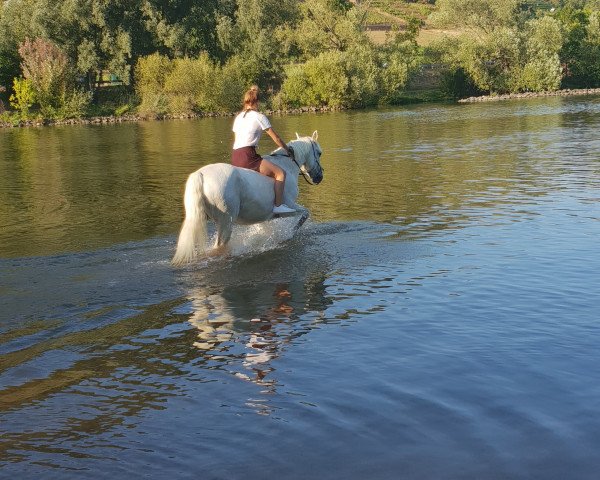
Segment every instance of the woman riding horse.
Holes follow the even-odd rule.
[[[274,178],[275,199],[273,213],[278,214],[292,213],[296,211],[282,203],[285,178],[285,171],[278,166],[264,159],[256,152],[256,148],[263,131],[267,132],[276,145],[284,149],[291,159],[293,152],[281,139],[277,133],[272,127],[267,117],[258,111],[259,99],[259,89],[255,84],[245,93],[243,101],[243,111],[238,114],[234,120],[233,129],[235,136],[231,161],[232,165],[253,170],[270,177]]]

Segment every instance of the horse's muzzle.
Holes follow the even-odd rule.
[[[317,161],[317,164],[313,166],[314,167],[307,172],[311,180],[311,183],[315,185],[319,184],[323,179],[323,170],[319,163]]]

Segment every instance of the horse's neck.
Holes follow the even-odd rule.
[[[286,173],[295,174],[299,174],[299,168],[297,164],[289,157],[283,148],[279,148],[274,151],[268,156],[268,160],[280,167],[286,171]]]

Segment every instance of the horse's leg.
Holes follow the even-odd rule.
[[[233,219],[228,215],[222,215],[217,224],[217,235],[215,244],[214,249],[215,249],[214,253],[218,255],[227,252],[227,245],[231,237],[233,226]]]
[[[294,227],[293,232],[294,230],[294,233],[304,224],[309,217],[309,211],[307,210],[303,210],[302,212],[301,210],[301,215],[297,223]]]

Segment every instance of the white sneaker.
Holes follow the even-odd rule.
[[[297,211],[293,209],[284,204],[282,204],[278,206],[274,206],[273,211],[274,214],[281,214],[294,213]]]

